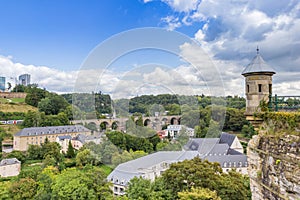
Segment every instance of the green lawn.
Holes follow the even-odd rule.
[[[113,169],[108,166],[106,165],[101,165],[100,168],[104,171],[107,176],[111,173],[112,170]]]
[[[24,103],[25,102],[25,98],[12,98],[12,100],[11,98],[12,102],[17,103]]]
[[[12,99],[6,98],[0,98],[0,102],[3,103],[24,103],[25,101],[25,99],[23,98],[10,98]]]

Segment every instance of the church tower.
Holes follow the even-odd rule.
[[[246,111],[245,116],[246,114],[247,119],[251,120],[252,117],[253,119],[253,114],[260,111],[260,110],[259,106],[261,101],[263,101],[268,102],[269,98],[269,95],[273,94],[272,93],[272,77],[276,72],[264,61],[259,52],[259,50],[257,47],[257,54],[250,63],[246,67],[242,73],[242,74],[245,78],[245,82],[246,104]]]

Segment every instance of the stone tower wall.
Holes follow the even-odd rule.
[[[268,102],[269,95],[272,91],[272,75],[263,73],[259,74],[250,75],[246,76],[245,82],[246,100],[247,98],[246,105],[246,115],[253,115],[253,113],[258,112],[260,111],[259,106],[261,101],[263,100],[266,102]]]
[[[26,93],[18,92],[0,92],[0,98],[9,98],[7,99],[12,98],[26,98],[27,93],[26,95]]]

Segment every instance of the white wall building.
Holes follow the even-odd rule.
[[[15,176],[19,175],[21,168],[21,163],[18,159],[14,158],[9,158],[11,159],[3,159],[0,163],[0,177],[8,177]]]
[[[218,162],[222,168],[223,172],[227,172],[231,169],[235,169],[242,174],[247,174],[247,156],[242,153],[242,147],[237,137],[227,133],[222,133],[220,138],[191,138],[181,151],[164,151],[158,152],[133,160],[121,164],[116,167],[106,179],[113,184],[112,188],[115,195],[123,195],[130,180],[135,177],[141,177],[153,181],[157,177],[161,175],[164,171],[168,169],[171,163],[179,162],[185,160],[193,159],[197,156],[204,160],[207,160],[211,162]]]
[[[186,134],[190,137],[194,137],[194,129],[187,127],[183,125],[168,125],[166,130],[168,131],[168,135],[169,134],[171,138],[177,138],[181,131],[185,131]]]

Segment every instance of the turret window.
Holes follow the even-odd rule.
[[[258,92],[262,92],[262,84],[258,84]]]
[[[247,93],[249,93],[250,89],[248,84],[247,87]]]

